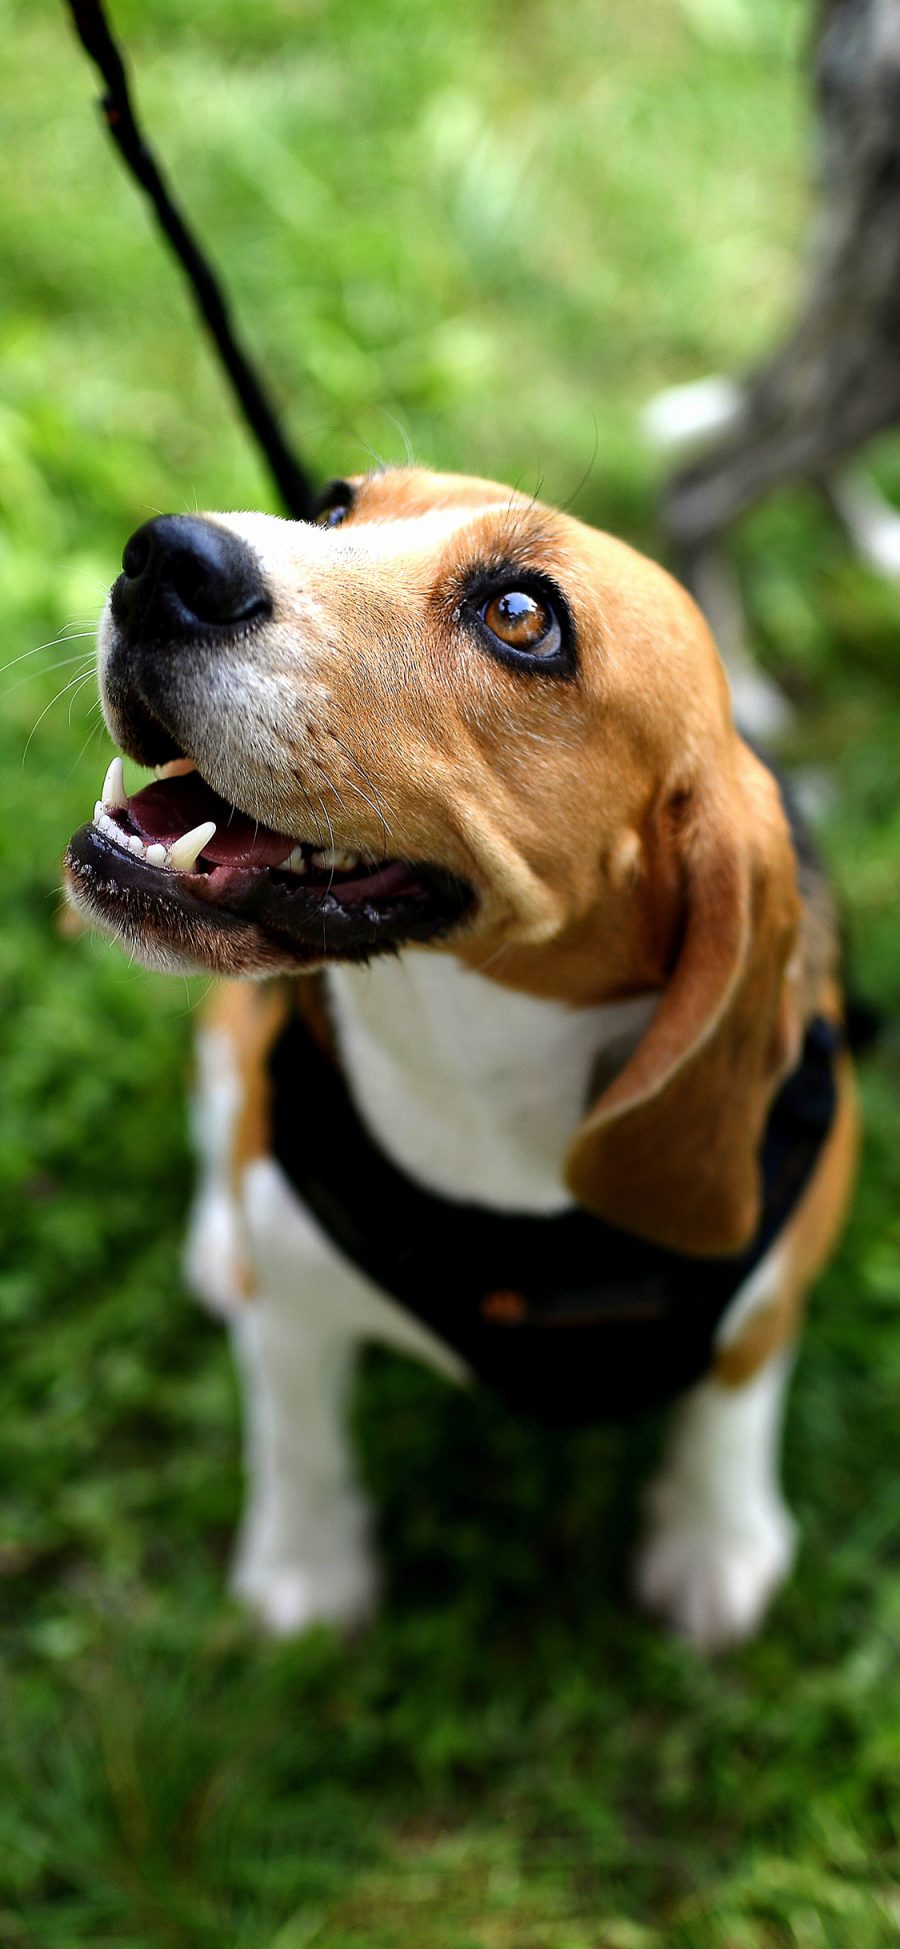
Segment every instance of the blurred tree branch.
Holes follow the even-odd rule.
[[[773,356],[734,388],[734,405],[718,438],[672,476],[666,486],[662,520],[674,545],[682,578],[695,587],[695,562],[758,500],[787,481],[805,479],[829,489],[837,468],[869,439],[900,421],[900,0],[822,0],[815,56],[821,151],[820,184],[804,292],[797,320]]]

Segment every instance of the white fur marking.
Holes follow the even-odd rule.
[[[239,536],[253,548],[265,576],[275,584],[286,571],[295,573],[304,553],[337,570],[358,563],[377,565],[420,551],[427,560],[432,559],[436,547],[458,531],[491,515],[501,517],[508,511],[504,502],[491,502],[476,506],[436,508],[398,518],[391,515],[380,517],[374,512],[335,530],[306,524],[257,513],[218,513],[207,518]]]
[[[443,955],[420,953],[361,969],[341,967],[329,971],[328,981],[344,1068],[360,1113],[391,1159],[434,1191],[502,1209],[549,1213],[573,1203],[561,1177],[564,1155],[574,1129],[587,1108],[586,1092],[594,1060],[611,1047],[623,1063],[651,1019],[659,999],[653,995],[584,1010],[511,992]]]

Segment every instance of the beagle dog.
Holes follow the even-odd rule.
[[[270,1630],[287,1634],[323,1618],[354,1625],[370,1613],[378,1589],[368,1520],[341,1425],[356,1344],[373,1335],[461,1378],[477,1375],[519,1410],[565,1421],[634,1412],[680,1395],[634,1575],[639,1599],[704,1648],[750,1635],[791,1562],[795,1534],[777,1482],[780,1417],[804,1296],[835,1244],[854,1174],[857,1126],[838,986],[836,930],[827,888],[772,773],[735,731],[723,668],[695,603],[663,570],[618,541],[499,484],[406,468],[335,484],[313,524],[254,514],[154,518],[131,537],[100,627],[99,670],[106,719],[116,743],[158,779],[130,797],[116,757],[93,815],[67,848],[66,886],[79,911],[150,967],[224,975],[199,1029],[194,1119],[202,1175],[188,1243],[189,1280],[229,1320],[246,1393],[247,1501],[234,1584]]]

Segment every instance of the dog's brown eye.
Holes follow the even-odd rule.
[[[493,597],[478,612],[487,627],[507,648],[536,656],[554,656],[560,648],[561,632],[559,623],[548,603],[536,596],[521,590],[510,590]]]
[[[349,504],[337,503],[320,511],[315,518],[316,525],[331,528],[341,525],[347,517],[350,511]]]

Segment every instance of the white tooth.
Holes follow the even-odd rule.
[[[104,809],[102,801],[98,800],[95,804],[93,816],[94,823],[99,825],[104,815]]]
[[[177,758],[155,767],[155,774],[158,779],[172,778],[185,775],[196,770],[196,766],[193,760],[186,758]]]
[[[284,869],[298,875],[304,874],[307,869],[307,863],[303,847],[298,844],[291,852],[283,864]]]
[[[177,840],[169,851],[168,862],[171,867],[178,871],[186,872],[191,870],[200,854],[216,832],[216,822],[207,821],[197,826]]]
[[[127,844],[129,852],[138,857],[145,857],[145,846],[137,834],[128,835]]]
[[[167,862],[168,855],[165,846],[157,842],[145,847],[147,862],[155,866],[164,866]]]
[[[117,756],[112,759],[107,770],[102,789],[101,798],[104,805],[121,809],[127,805],[127,794],[125,790],[123,762],[121,757]]]
[[[331,870],[347,871],[359,864],[359,856],[348,851],[329,848],[314,852],[312,856],[313,864]]]
[[[119,828],[114,823],[107,813],[103,813],[98,821],[99,828],[108,836],[114,838],[122,838]]]

